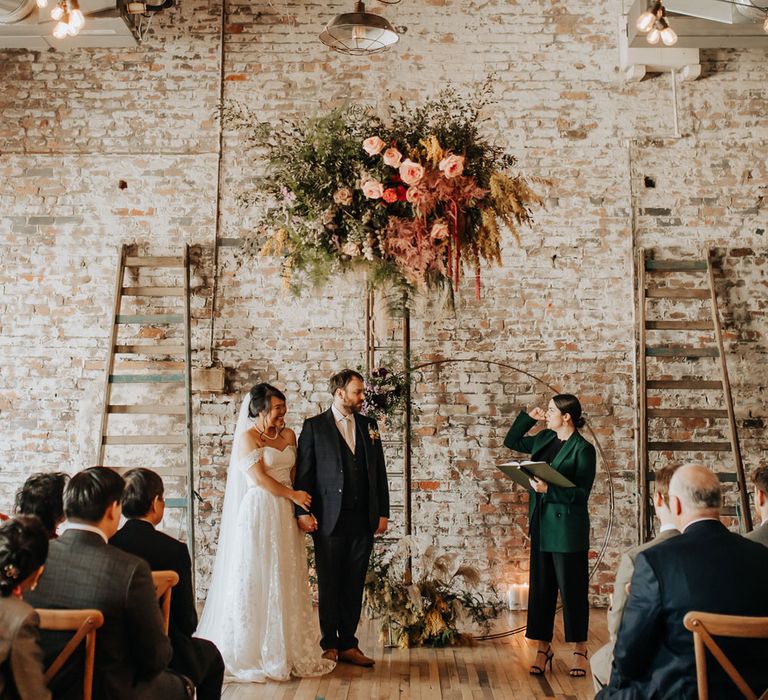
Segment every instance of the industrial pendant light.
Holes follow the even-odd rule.
[[[390,23],[384,18],[365,11],[365,6],[363,2],[355,2],[354,12],[340,14],[333,18],[327,25],[319,37],[322,42],[334,50],[343,53],[353,55],[365,55],[377,53],[387,50],[399,40],[399,36]]]

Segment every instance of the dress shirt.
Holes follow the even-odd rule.
[[[681,532],[683,533],[693,524],[705,521],[713,521],[720,522],[720,518],[707,517],[703,517],[694,520],[686,524],[686,525]]]
[[[100,529],[98,527],[83,523],[78,523],[68,522],[65,530],[79,530],[91,532],[98,534],[103,540],[108,545],[108,539],[104,532]]]
[[[336,423],[337,428],[353,454],[355,453],[356,441],[355,419],[353,414],[344,415],[335,405],[331,406]]]

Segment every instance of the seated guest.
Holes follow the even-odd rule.
[[[671,479],[669,491],[670,509],[682,534],[637,554],[630,590],[615,645],[613,666],[609,686],[601,690],[596,699],[666,700],[692,699],[697,697],[696,671],[692,633],[684,628],[683,619],[686,613],[693,610],[720,614],[768,617],[768,597],[764,594],[768,577],[768,552],[765,547],[728,531],[719,519],[721,499],[719,478],[704,466],[688,465],[678,469]],[[768,687],[768,640],[728,638],[719,637],[718,644],[758,695]],[[710,697],[725,700],[741,696],[719,665],[711,660],[708,665]]]
[[[764,466],[756,469],[752,476],[754,487],[755,508],[761,520],[761,525],[746,535],[746,537],[763,545],[768,546],[768,466]]]
[[[179,576],[179,583],[172,589],[169,630],[173,653],[170,667],[192,679],[197,689],[197,700],[218,700],[221,696],[225,665],[217,647],[210,641],[192,637],[198,623],[192,580],[191,561],[187,547],[177,540],[155,529],[164,516],[164,487],[161,477],[151,470],[140,468],[128,471],[124,476],[126,485],[122,499],[122,513],[128,520],[110,541],[112,545],[146,560],[152,570],[174,570]]]
[[[42,572],[48,551],[48,538],[45,529],[37,518],[28,516],[19,516],[0,525],[0,698],[18,700],[50,700],[51,696],[44,679],[42,651],[38,643],[39,617],[32,607],[22,600],[23,594],[35,587]]]
[[[93,700],[182,700],[190,696],[188,680],[166,668],[171,656],[171,645],[165,633],[150,570],[145,561],[108,545],[108,540],[117,530],[121,514],[121,501],[124,485],[123,478],[107,467],[94,467],[75,474],[64,491],[64,509],[69,525],[59,538],[51,541],[47,564],[36,591],[28,596],[28,602],[39,608],[72,609],[98,609],[104,614],[104,623],[97,633],[93,690]],[[69,682],[59,697],[79,697],[82,678],[76,679],[74,671],[82,672],[81,663],[73,663],[59,674]],[[44,632],[41,638],[45,655],[53,659],[67,639],[59,633]]]
[[[64,521],[63,500],[63,492],[69,477],[66,473],[59,472],[52,473],[37,473],[28,477],[23,486],[16,495],[15,506],[15,513],[20,514],[33,515],[38,517],[48,532],[50,539],[55,539],[58,526]]]
[[[632,576],[637,555],[641,552],[672,537],[680,534],[669,507],[669,483],[678,466],[669,466],[655,472],[653,503],[656,514],[660,522],[660,528],[658,534],[654,539],[633,548],[623,554],[616,574],[611,605],[607,614],[607,627],[610,641],[593,654],[590,664],[596,693],[608,683],[613,657],[613,650],[628,594],[627,588]]]

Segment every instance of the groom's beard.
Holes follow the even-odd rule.
[[[347,401],[343,401],[342,406],[345,414],[360,413],[362,406],[362,400],[358,403],[350,403]]]

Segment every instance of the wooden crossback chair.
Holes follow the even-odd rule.
[[[743,638],[768,638],[768,617],[757,617],[739,616],[690,611],[684,616],[684,626],[693,633],[699,700],[709,700],[709,694],[706,663],[706,649],[710,652],[742,694],[748,700],[758,700],[758,696],[754,693],[712,636],[719,636]],[[759,700],[768,700],[768,689],[759,696]]]
[[[83,700],[91,700],[94,666],[96,635],[96,630],[102,626],[104,621],[103,614],[98,610],[93,609],[75,610],[36,609],[40,619],[40,629],[55,631],[74,631],[74,634],[45,672],[45,679],[48,684],[60,670],[85,638],[85,664],[83,686]]]
[[[168,570],[166,571],[153,571],[152,576],[157,597],[160,602],[164,623],[164,630],[166,635],[168,635],[170,614],[170,608],[172,589],[179,583],[179,575],[174,571]]]

